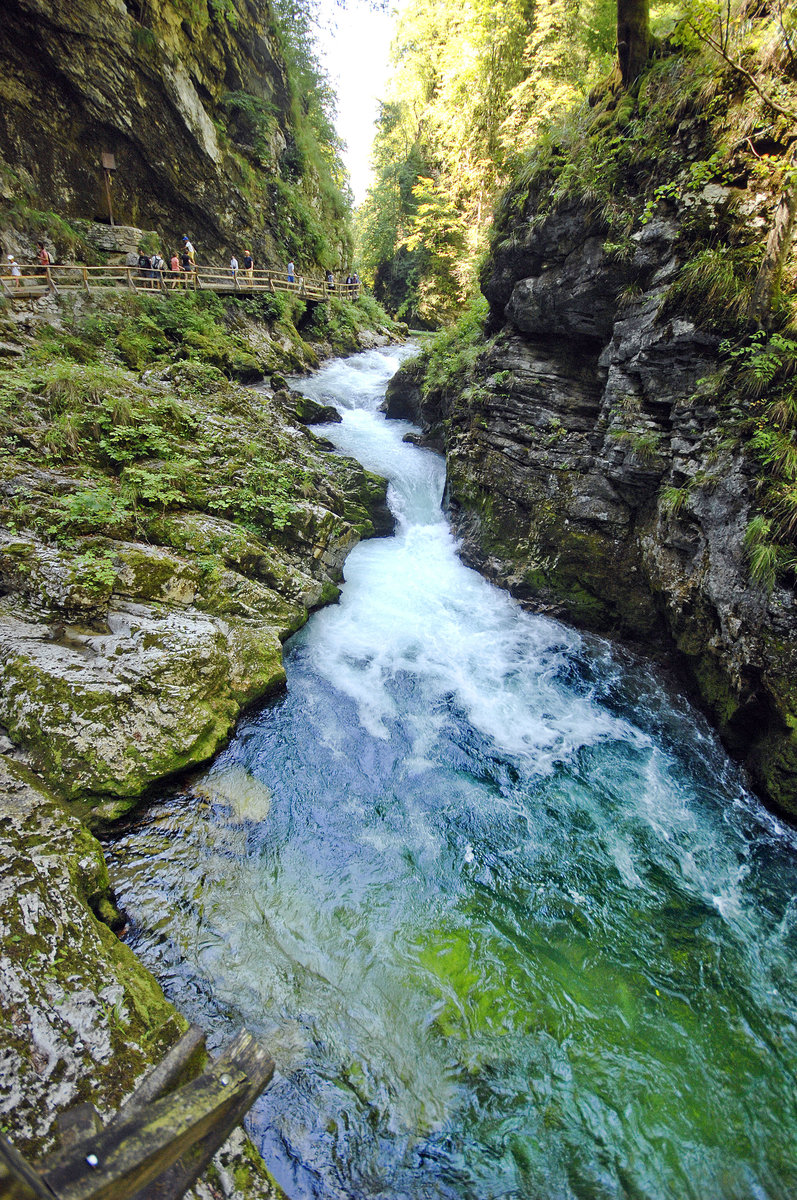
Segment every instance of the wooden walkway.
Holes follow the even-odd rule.
[[[326,280],[297,275],[290,277],[286,272],[270,269],[239,270],[233,274],[232,269],[197,265],[193,271],[173,273],[169,270],[147,271],[138,267],[118,266],[84,266],[77,263],[43,267],[20,266],[21,276],[15,277],[7,273],[0,275],[2,294],[10,301],[28,300],[47,295],[57,295],[62,292],[105,293],[113,289],[170,295],[175,290],[206,290],[226,294],[255,294],[261,292],[285,292],[313,302],[324,302],[334,296],[354,300],[360,293],[360,284],[336,283],[330,286]]]

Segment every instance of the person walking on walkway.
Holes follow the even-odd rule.
[[[151,259],[142,250],[139,254],[138,260],[139,278],[143,287],[147,288],[150,286],[151,270]]]
[[[187,289],[189,285],[189,277],[191,274],[193,269],[192,262],[189,252],[183,249],[182,260],[183,283],[186,289]]]
[[[10,266],[10,271],[13,278],[15,287],[19,288],[21,284],[21,269],[14,256],[11,254],[7,256]]]
[[[251,250],[246,250],[243,261],[243,265],[245,273],[249,286],[253,286],[253,274],[254,264]]]
[[[195,266],[196,252],[194,246],[185,234],[182,239],[183,243],[183,248],[184,256],[187,254],[189,258],[192,270]]]
[[[171,283],[171,288],[174,289],[178,286],[179,282],[180,268],[180,262],[176,251],[173,251],[170,257],[170,266],[172,282]]]
[[[158,287],[162,284],[163,278],[163,269],[166,264],[159,251],[155,251],[151,259],[153,286]]]
[[[234,253],[232,254],[230,261],[230,268],[232,275],[234,284],[237,286],[237,278],[239,267],[238,260]]]
[[[293,261],[289,261],[287,268],[287,280],[289,284],[293,285],[295,281],[295,266]]]

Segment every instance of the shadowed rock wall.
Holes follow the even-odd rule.
[[[730,189],[711,186],[686,198],[680,210],[647,224],[631,238],[631,250],[620,262],[604,244],[606,232],[586,208],[574,204],[534,221],[535,198],[495,250],[481,280],[497,335],[486,343],[466,392],[425,390],[422,365],[409,364],[395,377],[388,394],[388,415],[413,417],[446,443],[449,506],[465,559],[528,605],[590,628],[634,639],[653,651],[676,656],[715,719],[728,747],[746,762],[759,789],[792,814],[797,813],[797,698],[791,681],[797,676],[797,625],[792,591],[778,585],[770,592],[751,580],[743,538],[753,510],[756,470],[730,431],[740,418],[738,398],[708,394],[699,381],[717,370],[719,338],[675,314],[668,315],[664,295],[683,262],[680,240],[684,210],[703,206],[706,221],[716,220],[735,198]]]
[[[115,221],[167,233],[173,242],[185,231],[195,241],[201,258],[242,246],[242,238],[250,239],[257,259],[279,262],[283,253],[273,236],[276,195],[267,185],[267,177],[278,177],[286,148],[292,143],[291,91],[268,3],[236,0],[234,24],[216,15],[216,8],[205,0],[4,0],[0,24],[0,158],[20,176],[36,204],[71,217],[108,219],[101,163],[103,150],[116,154],[113,198]],[[231,93],[244,93],[268,115],[260,124],[256,150],[252,123],[224,102]],[[19,188],[5,183],[5,200],[13,200]]]

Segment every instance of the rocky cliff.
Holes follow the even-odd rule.
[[[109,219],[102,164],[103,151],[115,155],[111,198],[117,223],[158,230],[172,247],[182,233],[189,233],[203,259],[251,247],[258,261],[313,263],[321,254],[338,266],[348,244],[344,202],[317,147],[319,138],[306,114],[315,105],[313,95],[299,96],[286,65],[280,34],[268,3],[240,0],[6,0],[0,20],[0,161],[4,165],[0,202],[13,213],[25,207],[58,212],[60,218]],[[53,216],[46,231],[60,252],[57,218]]]
[[[447,374],[438,351],[398,374],[389,393],[389,412],[417,417],[446,447],[450,511],[467,560],[530,606],[591,628],[623,636],[680,663],[731,749],[747,763],[758,788],[790,813],[797,814],[797,698],[793,685],[797,663],[797,615],[791,571],[772,571],[766,579],[751,570],[750,536],[762,499],[761,427],[769,420],[765,398],[751,405],[733,371],[733,352],[743,358],[767,340],[748,340],[742,314],[752,265],[759,261],[776,197],[749,150],[718,153],[717,128],[701,100],[685,86],[684,67],[656,66],[631,97],[611,98],[578,116],[578,142],[551,138],[542,159],[506,200],[481,285],[490,307],[486,330],[447,345],[454,362]],[[753,106],[745,118],[731,103],[726,123],[745,126],[754,155],[785,153],[793,136],[781,122],[780,141],[755,141],[772,122]],[[787,313],[794,261],[785,265],[780,315]],[[664,80],[666,71],[680,78],[680,94]]]

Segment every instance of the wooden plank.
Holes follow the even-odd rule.
[[[39,1173],[43,1175],[74,1156],[81,1142],[94,1139],[102,1129],[102,1121],[97,1111],[92,1104],[88,1102],[71,1107],[57,1117],[56,1124],[60,1145],[56,1151],[45,1158],[38,1166]]]
[[[102,1128],[102,1122],[98,1112],[92,1104],[88,1102],[73,1107],[60,1114],[56,1121],[56,1125],[63,1150],[68,1150],[80,1143],[84,1139],[94,1137]]]
[[[38,1174],[6,1139],[0,1135],[0,1163],[5,1170],[0,1178],[0,1197],[4,1200],[22,1200],[30,1194],[38,1200],[58,1200],[57,1195],[45,1180]]]
[[[197,1079],[150,1105],[143,1116],[135,1116],[99,1133],[92,1143],[83,1142],[75,1155],[43,1176],[60,1200],[126,1200],[159,1177],[186,1151],[213,1129],[229,1131],[228,1116],[232,1107],[249,1095],[252,1084],[243,1071],[220,1061]]]
[[[174,1087],[195,1056],[204,1049],[205,1037],[204,1031],[194,1023],[158,1064],[150,1070],[107,1127],[111,1129],[140,1114],[152,1103]]]
[[[267,1050],[243,1029],[223,1052],[216,1065],[243,1071],[249,1081],[248,1089],[232,1106],[224,1125],[213,1128],[153,1183],[143,1191],[136,1194],[131,1200],[178,1200],[196,1181],[209,1164],[213,1156],[273,1077],[274,1063]]]

